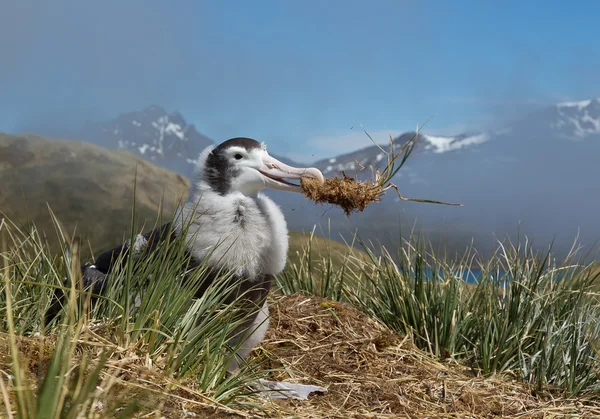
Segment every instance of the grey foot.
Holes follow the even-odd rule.
[[[322,393],[327,392],[327,389],[323,387],[311,385],[305,385],[294,383],[274,381],[259,379],[258,382],[251,385],[263,395],[269,398],[297,399],[298,400],[307,400],[309,395],[314,392]]]

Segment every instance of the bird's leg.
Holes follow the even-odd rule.
[[[312,385],[308,385],[279,381],[272,381],[263,379],[259,379],[250,383],[249,386],[255,390],[262,396],[268,398],[286,398],[302,400],[306,400],[311,393],[316,392],[324,393],[328,389],[318,386]],[[231,361],[228,368],[229,374],[235,374],[239,372],[239,368],[243,360],[253,348],[258,346],[264,337],[269,325],[268,316],[268,307],[266,301],[258,312],[251,325],[248,329],[249,335],[243,335],[241,344]]]

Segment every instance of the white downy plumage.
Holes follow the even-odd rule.
[[[270,156],[263,145],[248,139],[233,139],[220,145],[216,151],[213,147],[206,148],[197,160],[196,177],[188,203],[181,207],[175,219],[192,221],[187,230],[191,255],[199,260],[208,260],[209,264],[231,270],[237,275],[248,278],[258,278],[265,275],[277,275],[285,268],[288,249],[288,231],[285,219],[279,207],[261,191],[266,188],[300,192],[301,188],[286,181],[285,178],[299,179],[303,176],[314,177],[323,181],[323,175],[316,169],[299,169],[288,166]],[[288,397],[304,399],[312,392],[327,390],[321,387],[262,380],[255,387],[272,397]],[[269,325],[266,301],[250,327],[252,332],[236,355],[236,359],[242,359],[263,340]],[[233,372],[240,366],[235,359],[228,368]],[[180,232],[181,224],[175,226]]]

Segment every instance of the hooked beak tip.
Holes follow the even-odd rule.
[[[324,177],[320,170],[316,168],[308,168],[307,171],[308,177],[318,180],[320,183],[324,183]]]

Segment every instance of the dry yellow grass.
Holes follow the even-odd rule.
[[[286,400],[263,401],[262,410],[254,408],[229,408],[213,401],[210,394],[202,394],[191,380],[177,381],[162,375],[160,365],[153,364],[140,348],[113,348],[113,353],[100,378],[95,401],[99,418],[104,409],[120,400],[138,400],[142,407],[136,417],[155,417],[177,418],[189,416],[208,418],[266,417],[275,418],[475,418],[508,417],[518,418],[600,417],[600,404],[587,400],[568,400],[550,393],[536,394],[526,385],[500,377],[486,378],[474,377],[469,369],[451,362],[439,362],[414,347],[408,338],[395,335],[382,325],[352,307],[322,299],[296,296],[274,296],[271,302],[271,326],[265,342],[252,354],[264,362],[264,366],[281,369],[269,378],[328,387],[328,393],[311,395],[308,401]],[[53,340],[48,338],[20,338],[18,343],[30,378],[42,377],[53,346]],[[83,353],[94,354],[102,347],[111,346],[107,331],[89,329],[79,344],[79,357]],[[0,335],[1,369],[3,381],[10,371],[6,335]]]
[[[370,203],[379,202],[389,189],[394,189],[400,200],[456,206],[463,206],[459,204],[455,204],[430,199],[408,198],[401,195],[399,188],[391,181],[404,164],[412,152],[416,141],[419,137],[418,133],[396,151],[392,136],[389,137],[389,151],[384,150],[365,132],[387,158],[387,165],[384,169],[370,167],[372,175],[370,180],[360,181],[348,176],[342,171],[342,177],[326,178],[323,183],[311,178],[301,178],[302,189],[306,197],[318,203],[327,203],[340,206],[348,217],[355,211],[363,211]],[[366,168],[356,162],[362,171]]]
[[[371,202],[379,202],[382,194],[381,188],[376,185],[369,182],[360,182],[343,174],[342,178],[337,177],[325,179],[324,184],[315,179],[307,178],[300,179],[305,196],[317,203],[330,203],[341,207],[347,216],[356,211],[363,211]]]
[[[284,367],[285,372],[275,375],[274,379],[321,385],[329,389],[327,394],[311,396],[309,402],[277,401],[270,412],[276,417],[329,418],[405,417],[418,418],[449,417],[466,418],[511,417],[594,417],[600,414],[600,404],[590,403],[585,404],[580,400],[567,400],[555,397],[551,393],[534,395],[526,385],[500,377],[488,378],[474,377],[469,368],[455,364],[439,362],[414,347],[408,339],[392,334],[382,325],[349,306],[311,297],[292,296],[279,298],[272,306],[272,326],[259,354],[268,358],[273,367]]]

